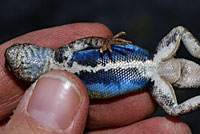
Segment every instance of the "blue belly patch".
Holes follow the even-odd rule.
[[[131,92],[136,91],[144,87],[148,81],[148,78],[144,77],[141,72],[135,67],[131,67],[124,69],[120,68],[110,68],[106,70],[105,69],[101,69],[95,72],[83,70],[76,74],[84,83],[86,86],[88,90],[88,92],[91,98],[108,98]],[[87,50],[82,51],[74,52],[72,60],[72,65],[74,61],[81,65],[84,66],[96,67],[96,66],[100,65],[103,67],[107,65],[109,63],[114,65],[117,63],[124,61],[128,62],[143,61],[143,62],[150,59],[150,54],[146,51],[136,46],[129,44],[125,46],[117,45],[113,45],[112,48],[113,52],[111,53],[107,51],[103,54],[105,55],[100,54],[99,49]]]

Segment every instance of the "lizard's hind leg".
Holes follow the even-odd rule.
[[[200,107],[200,95],[187,100],[180,104],[178,104],[174,90],[170,83],[167,81],[162,77],[159,78],[158,78],[154,81],[154,85],[152,91],[151,90],[152,95],[157,102],[165,111],[166,112],[170,115],[174,116],[178,116],[178,115],[187,113]]]
[[[197,64],[191,61],[184,59],[177,59],[173,58],[175,54],[179,47],[181,39],[186,48],[193,57],[200,58],[200,44],[198,40],[185,28],[181,26],[179,26],[172,29],[161,41],[157,49],[157,53],[154,56],[153,60],[154,62],[161,71],[157,70],[157,73],[155,70],[155,74],[152,77],[152,81],[154,81],[154,87],[153,85],[152,95],[160,106],[169,114],[175,116],[189,112],[200,107],[200,95],[187,100],[180,104],[177,103],[176,96],[174,92],[174,90],[171,84],[172,84],[177,87],[182,88],[187,88],[196,87],[196,88],[200,86],[200,66]],[[180,67],[176,66],[175,62],[169,62],[173,59],[178,63],[180,63]],[[167,77],[167,76],[163,70],[167,71],[165,70],[166,68],[168,73],[171,77]],[[169,64],[162,64],[165,63],[169,63],[167,62],[171,63],[172,66],[166,66]],[[175,80],[177,81],[170,81],[170,79]],[[172,75],[174,74],[180,74],[178,75]],[[179,73],[174,73],[176,72],[181,72]],[[160,66],[163,65],[165,66]]]
[[[160,41],[160,42],[157,48],[157,52],[154,56],[154,61],[158,63],[158,62],[167,60],[174,56],[180,45],[180,43],[181,39],[184,45],[191,55],[197,58],[200,58],[200,44],[198,40],[185,28],[181,26],[179,26],[174,28]]]

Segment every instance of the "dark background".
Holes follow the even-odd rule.
[[[174,26],[182,25],[188,28],[200,41],[200,1],[196,0],[191,1],[185,0],[156,0],[152,1],[138,0],[117,0],[113,1],[105,0],[78,0],[80,1],[72,0],[56,0],[58,1],[44,0],[37,1],[31,0],[0,0],[0,44],[13,38],[35,30],[77,22],[97,22],[105,24],[107,26],[115,33],[122,31],[126,31],[127,35],[125,38],[130,40],[144,48],[148,49],[150,52],[154,52],[157,45],[161,38],[169,32]],[[200,131],[200,110],[196,111],[180,117],[190,126],[194,134],[198,134]],[[195,95],[200,94],[200,90],[177,90],[178,100],[180,102]],[[188,59],[194,60],[198,63],[200,63],[197,59],[191,57],[183,46],[178,53],[177,57],[184,57]],[[159,107],[157,111],[153,116],[161,116],[166,115]]]

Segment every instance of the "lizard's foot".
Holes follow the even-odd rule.
[[[108,49],[111,53],[112,52],[111,45],[116,45],[114,44],[122,45],[126,45],[127,43],[130,44],[133,42],[129,41],[119,38],[121,36],[127,34],[125,32],[121,32],[112,37],[108,38],[105,39],[107,40],[105,40],[103,45],[100,49],[100,53],[104,54],[102,53]]]

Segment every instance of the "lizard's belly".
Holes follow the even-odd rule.
[[[119,45],[112,46],[113,53],[107,52],[103,55],[97,49],[81,51],[74,53],[72,59],[72,66],[70,70],[78,76],[84,83],[88,89],[88,93],[91,98],[100,98],[100,99],[113,97],[116,96],[139,90],[145,86],[149,79],[146,73],[146,68],[144,63],[150,60],[150,56],[148,52],[136,46],[132,45],[121,46]]]

